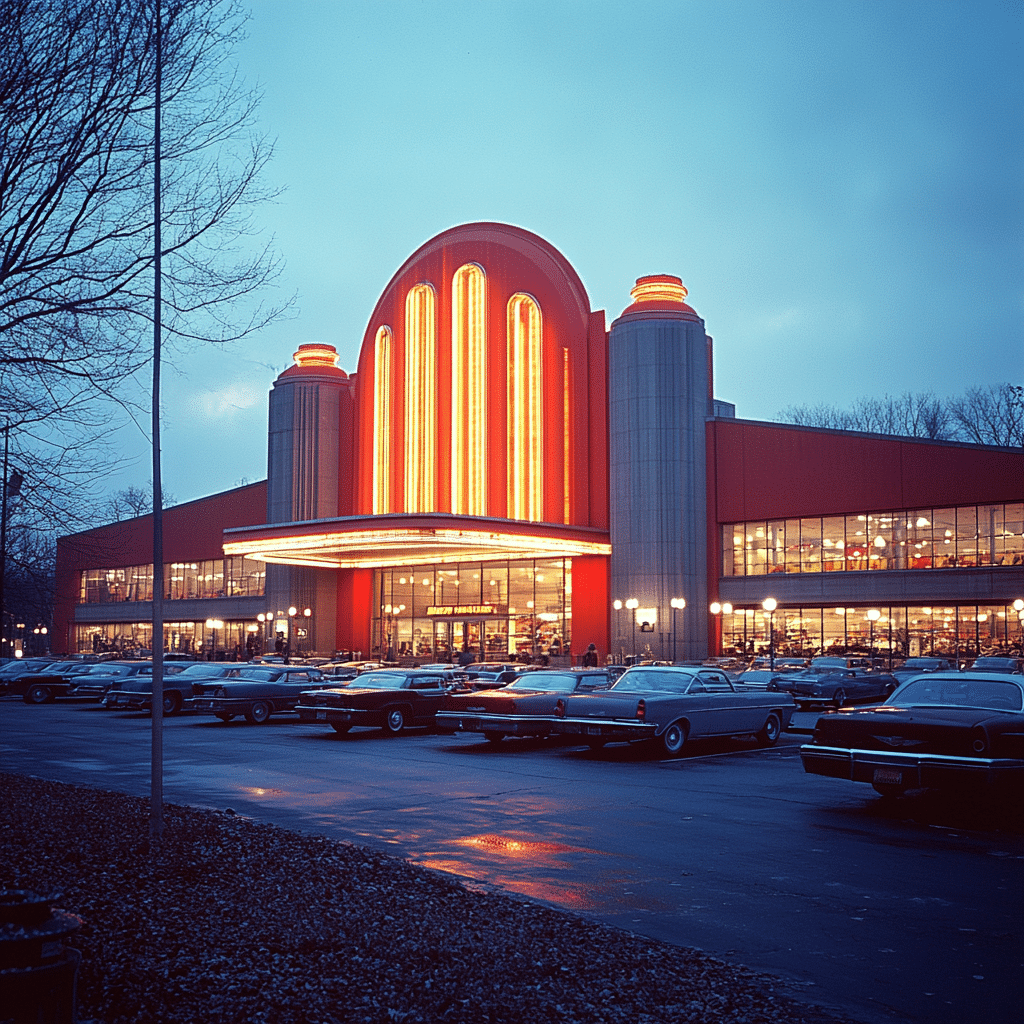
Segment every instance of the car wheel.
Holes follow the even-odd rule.
[[[333,730],[340,735],[344,735],[348,733],[351,727],[349,724],[337,722],[330,723]]]
[[[676,722],[670,725],[660,737],[660,742],[663,752],[670,756],[678,756],[683,750],[688,735],[684,723]]]
[[[782,724],[778,715],[774,712],[769,714],[763,727],[756,736],[759,746],[764,747],[772,747],[778,740],[782,731]]]
[[[385,721],[384,729],[386,733],[393,735],[399,734],[403,729],[405,725],[405,713],[402,708],[392,708],[387,711]]]
[[[489,731],[483,733],[486,740],[494,744],[500,743],[504,738],[505,733]]]
[[[837,709],[842,707],[847,702],[847,696],[845,692],[841,687],[834,692],[832,702]]]
[[[181,709],[182,701],[181,694],[176,691],[164,691],[163,700],[163,714],[172,715],[179,713]]]
[[[246,720],[252,724],[265,724],[271,715],[271,709],[269,703],[262,701],[256,701],[251,706],[249,710],[245,715]]]
[[[215,717],[224,723],[230,722],[234,717],[234,715],[229,713],[223,712],[218,712]]]
[[[48,702],[52,699],[49,687],[41,684],[35,684],[28,687],[23,698],[24,702],[30,704],[43,704]]]

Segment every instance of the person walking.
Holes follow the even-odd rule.
[[[590,643],[581,660],[582,667],[598,667],[598,655],[595,643]]]

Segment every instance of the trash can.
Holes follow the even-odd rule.
[[[65,945],[63,940],[81,926],[82,920],[77,916],[51,907],[52,897],[42,896],[26,890],[0,890],[0,1024],[74,1024],[77,1018],[76,1001],[76,979],[82,953]]]

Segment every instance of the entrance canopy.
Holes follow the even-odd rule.
[[[585,527],[445,514],[391,514],[374,516],[348,517],[224,530],[223,549],[226,556],[242,555],[265,562],[326,568],[367,568],[429,563],[453,563],[487,560],[611,555],[608,531]]]

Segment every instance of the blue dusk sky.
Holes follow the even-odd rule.
[[[286,262],[281,292],[297,294],[297,314],[232,347],[194,354],[165,375],[164,487],[179,503],[266,476],[267,394],[300,342],[336,345],[343,369],[354,371],[366,321],[393,272],[426,240],[454,224],[481,220],[510,222],[544,237],[567,257],[609,322],[627,306],[635,277],[653,273],[679,274],[715,342],[715,395],[735,403],[738,417],[771,421],[790,404],[852,404],[857,398],[926,391],[949,397],[971,386],[1024,380],[1022,185],[1024,181],[1024,8],[1018,0],[817,0],[692,0],[688,2],[501,2],[252,0],[248,40],[238,54],[241,73],[264,91],[259,124],[277,143],[267,182],[285,191],[258,216]],[[111,484],[143,486],[150,477],[144,438],[138,437],[139,460]]]

